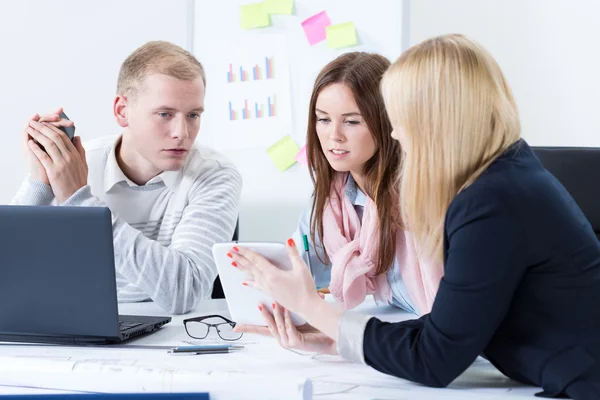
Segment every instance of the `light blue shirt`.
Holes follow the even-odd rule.
[[[328,287],[331,279],[331,263],[325,264],[319,260],[316,251],[321,255],[323,254],[323,247],[320,238],[316,235],[314,244],[310,239],[310,215],[311,209],[309,208],[301,214],[298,224],[298,228],[293,238],[296,242],[299,249],[302,249],[302,236],[307,234],[309,239],[310,261],[317,288],[317,289]],[[405,285],[401,277],[398,261],[394,257],[394,266],[386,273],[388,282],[392,291],[392,303],[393,305],[411,313],[418,314],[409,296]],[[362,219],[367,197],[360,189],[350,174],[345,189],[345,194],[354,206],[358,216]]]

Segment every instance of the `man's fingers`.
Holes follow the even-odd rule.
[[[86,160],[86,153],[84,148],[82,144],[81,137],[79,136],[75,136],[73,139],[73,144],[77,150],[82,159],[82,160]]]
[[[70,142],[65,133],[57,127],[49,123],[42,123],[35,121],[31,121],[30,126],[45,136],[55,144],[60,151],[63,156],[67,156],[70,152],[70,148],[69,147],[73,144],[66,142]],[[54,155],[51,155],[53,158],[54,160]]]
[[[44,114],[39,117],[39,122],[56,122],[60,120],[61,120],[59,115],[57,114]]]
[[[44,122],[56,127],[70,127],[74,125],[74,121],[69,120],[65,119],[47,119],[41,116],[39,122]]]
[[[61,119],[60,115],[63,111],[63,107],[59,107],[58,109],[53,112],[48,113],[40,115],[40,119],[44,121],[57,121]]]
[[[29,119],[23,128],[26,137],[26,141],[30,140],[29,139],[29,136],[26,131],[29,127],[30,129],[30,122],[33,121],[38,121],[40,117],[39,114],[36,113]]]
[[[59,107],[53,112],[41,115],[40,120],[40,122],[55,122],[61,120],[60,115],[63,111],[63,107]]]
[[[43,151],[35,141],[30,139],[27,143],[29,148],[31,152],[38,160],[47,171],[52,165],[52,161],[50,157]]]
[[[27,134],[41,145],[45,151],[45,153],[49,158],[52,163],[58,162],[62,159],[62,155],[55,142],[50,139],[39,131],[29,126],[26,130]],[[43,151],[38,145],[38,149],[43,152]],[[51,165],[44,165],[45,167],[49,167]]]

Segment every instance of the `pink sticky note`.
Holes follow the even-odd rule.
[[[296,155],[294,158],[295,161],[307,166],[308,162],[307,161],[306,149],[306,145],[301,148],[301,149]]]
[[[325,10],[307,19],[301,23],[305,33],[308,41],[311,46],[317,43],[326,39],[326,28],[332,24]]]

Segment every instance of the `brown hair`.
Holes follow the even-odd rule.
[[[117,89],[117,95],[135,95],[139,89],[144,78],[150,73],[158,73],[167,75],[182,80],[194,80],[200,75],[206,87],[206,79],[204,70],[201,64],[192,54],[180,47],[169,42],[163,41],[151,41],[141,46],[128,56],[121,66],[118,78]]]
[[[398,143],[391,138],[392,127],[386,113],[384,103],[380,91],[380,83],[383,75],[390,65],[390,61],[380,55],[361,52],[350,52],[342,55],[325,66],[316,79],[310,101],[307,134],[307,157],[310,175],[314,185],[313,199],[311,213],[311,239],[315,244],[315,232],[323,239],[323,212],[329,198],[335,172],[329,164],[319,141],[316,130],[317,119],[316,114],[316,103],[320,92],[327,86],[337,83],[345,84],[349,88],[373,138],[376,146],[375,154],[364,164],[365,188],[366,193],[376,204],[379,220],[380,236],[377,254],[377,274],[386,273],[392,265],[395,256],[396,230],[400,227],[399,218],[397,184],[397,176],[400,160],[400,148]],[[329,263],[329,258],[324,248],[323,255],[317,254],[320,260],[325,263]]]

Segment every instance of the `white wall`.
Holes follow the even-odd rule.
[[[429,0],[412,0],[410,4],[410,44],[414,44],[432,36],[449,33],[463,33],[478,41],[488,49],[500,64],[514,92],[522,118],[523,136],[531,145],[600,146],[600,98],[600,53],[597,42],[600,37],[600,2],[589,0],[454,0],[449,1]]]
[[[83,140],[120,132],[112,113],[112,102],[115,95],[117,76],[120,65],[130,52],[147,41],[157,39],[166,40],[189,48],[188,4],[187,0],[104,0],[100,2],[73,0],[0,0],[0,47],[1,51],[0,84],[0,108],[3,112],[0,153],[0,171],[2,182],[0,189],[0,203],[9,203],[26,173],[26,164],[22,147],[22,130],[28,118],[36,112],[44,113],[63,105],[66,113],[76,124],[76,132]]]

